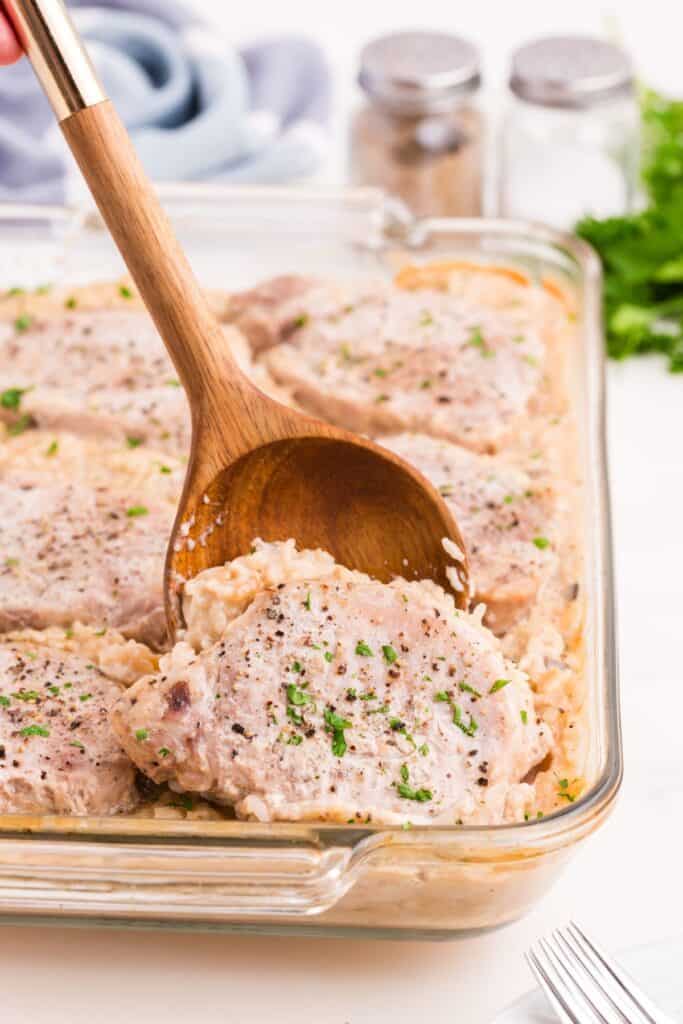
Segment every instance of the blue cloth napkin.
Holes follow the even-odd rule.
[[[179,0],[101,0],[97,5],[79,0],[71,0],[69,7],[107,91],[127,125],[148,172],[156,181],[201,180],[262,183],[285,182],[313,175],[325,157],[331,101],[331,78],[320,48],[302,37],[278,38],[239,51]],[[0,200],[61,203],[73,190],[73,167],[50,110],[26,60],[0,71]]]

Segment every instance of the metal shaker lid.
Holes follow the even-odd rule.
[[[370,42],[362,50],[360,60],[359,85],[375,100],[397,114],[416,115],[442,112],[456,106],[463,96],[477,88],[481,80],[480,56],[477,48],[462,38],[447,34],[423,32],[404,32],[381,37]]]
[[[581,108],[618,96],[632,94],[634,87],[634,70],[629,56],[617,46],[596,38],[585,36],[553,36],[536,40],[517,49],[513,54],[509,81],[511,91],[525,101],[545,106],[569,108]]]

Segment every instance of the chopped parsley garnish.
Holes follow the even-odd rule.
[[[15,332],[20,333],[29,329],[32,323],[33,318],[27,314],[23,314],[15,319],[14,324]]]
[[[6,293],[6,297],[13,297],[25,294],[25,289],[21,287],[11,287]]]
[[[304,720],[302,716],[296,709],[296,708],[290,705],[287,709],[287,716],[295,725],[299,726],[303,725]]]
[[[467,344],[468,346],[478,348],[483,358],[489,358],[496,354],[487,344],[479,327],[474,327],[471,332]]]
[[[303,670],[301,663],[296,659],[292,664],[290,671],[297,674],[301,674]]]
[[[124,285],[120,285],[118,290],[121,297],[125,299],[133,299],[133,292],[128,286]]]
[[[489,691],[489,694],[494,694],[498,692],[510,683],[510,679],[497,679],[492,685]]]
[[[421,756],[427,756],[429,752],[429,748],[427,743],[423,743],[418,749],[418,753],[419,752]]]
[[[382,650],[385,661],[390,665],[397,661],[398,657],[397,653],[394,648],[390,645],[383,645]]]
[[[163,747],[158,749],[158,754],[161,758],[165,758],[169,756],[170,752],[169,748]]]
[[[363,641],[358,641],[355,649],[355,653],[360,656],[369,657],[374,656],[374,653],[367,643]]]
[[[6,707],[10,705],[10,700],[7,696],[3,695],[0,695],[0,706]]]
[[[569,780],[565,778],[558,780],[559,789],[557,795],[571,803],[575,802],[576,797],[571,793],[569,791]]]
[[[514,496],[510,494],[507,494],[503,499],[504,504],[510,504],[514,501]]]
[[[53,456],[57,453],[58,449],[58,444],[57,440],[53,440],[45,451],[45,455],[49,457]]]
[[[141,505],[137,506],[133,506],[126,509],[126,517],[133,518],[142,516],[147,515],[149,511],[147,507]]]
[[[325,651],[324,653],[324,657],[327,662],[332,662],[334,656],[333,652],[329,651]]]
[[[528,712],[524,709],[523,708],[520,712],[520,716],[521,720],[524,725],[528,724]]]
[[[0,405],[7,409],[18,410],[20,406],[22,396],[31,388],[22,388],[14,387],[7,389],[0,394]]]
[[[18,558],[12,557],[7,557],[4,563],[7,568],[15,568],[19,566],[20,562]]]
[[[383,368],[379,367],[374,370],[374,375],[380,378],[383,378],[387,376],[388,371]]]
[[[390,400],[390,396],[385,393],[380,393],[375,399],[375,404],[379,404],[387,402]]]
[[[326,726],[326,732],[332,736],[332,752],[335,756],[340,757],[344,755],[347,749],[347,745],[344,734],[346,729],[351,728],[351,722],[339,716],[332,710],[328,708],[324,712],[324,719]]]
[[[298,707],[307,705],[313,703],[313,700],[311,696],[295,684],[289,684],[287,687],[287,699],[290,704]]]
[[[403,764],[400,770],[401,782],[395,784],[398,793],[402,798],[416,801],[421,803],[431,801],[433,797],[432,791],[425,788],[415,789],[409,785],[409,773],[407,765]]]
[[[14,698],[24,702],[36,702],[40,700],[40,695],[37,691],[21,689],[21,690],[13,693],[12,695]]]
[[[432,384],[431,379],[426,378],[421,381],[419,386],[421,390],[426,390],[431,388]]]
[[[180,381],[176,378],[171,378],[165,381],[166,386],[179,388],[181,386]]]
[[[86,750],[84,744],[79,741],[75,740],[69,743],[69,746],[82,750]]]
[[[79,696],[79,700],[82,702],[86,702],[90,700],[91,700],[93,695],[90,693],[86,693]]]
[[[8,427],[8,433],[12,436],[18,436],[22,434],[30,427],[34,425],[34,421],[31,415],[27,414],[23,414],[19,419]]]
[[[166,475],[170,475],[172,472],[172,468],[166,465],[162,464],[159,467],[160,474],[161,473]]]
[[[434,698],[435,702],[439,702],[448,703],[452,711],[453,719],[453,723],[467,736],[473,737],[478,729],[478,724],[470,712],[469,723],[465,723],[462,717],[462,711],[460,707],[446,691],[440,691],[435,694]]]
[[[128,436],[126,439],[127,446],[131,448],[136,448],[140,446],[143,442],[141,438],[133,436]]]
[[[311,593],[312,592],[308,591],[307,596],[304,602],[303,603],[304,608],[309,611],[311,610]]]
[[[66,309],[74,309],[78,306],[78,301],[75,296],[71,296],[66,299],[64,304]]]
[[[147,740],[149,737],[149,732],[147,728],[143,728],[136,730],[135,735],[136,740],[141,742]]]
[[[74,632],[73,628],[69,627],[67,627],[64,631],[64,636],[66,639],[70,639],[74,637]]]
[[[47,687],[48,691],[54,696],[58,696],[60,694],[61,690],[59,686],[53,685],[51,685]]]
[[[24,737],[35,736],[47,737],[50,735],[50,731],[44,726],[35,724],[22,728],[20,731],[20,735]]]
[[[481,698],[482,694],[477,690],[470,685],[461,681],[458,685],[460,691],[470,694],[477,698]]]
[[[302,314],[295,319],[293,325],[295,329],[300,329],[307,325],[309,321],[309,317],[308,314]]]
[[[533,538],[533,543],[538,549],[543,550],[547,548],[550,543],[548,539],[542,536],[537,537]]]
[[[303,737],[298,734],[292,734],[287,741],[287,745],[292,745],[299,746],[303,741]]]

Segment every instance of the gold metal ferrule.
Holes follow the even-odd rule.
[[[60,122],[82,109],[103,102],[107,97],[69,16],[61,0],[3,0],[5,8],[21,45],[32,64],[36,74]]]

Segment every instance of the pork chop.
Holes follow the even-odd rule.
[[[0,813],[9,814],[109,815],[131,810],[138,801],[135,783],[135,768],[114,737],[107,719],[108,709],[120,694],[120,687],[82,657],[53,648],[33,644],[27,639],[0,642]]]
[[[293,396],[303,407],[339,425],[372,435],[410,430],[448,439],[478,451],[496,451],[510,439],[533,401],[541,381],[544,346],[538,331],[528,325],[522,334],[515,314],[478,305],[457,295],[438,291],[406,292],[390,284],[380,283],[350,293],[331,310],[302,314],[287,341],[268,349],[263,359],[277,381],[291,389]]]
[[[531,478],[525,471],[500,457],[477,454],[454,444],[419,435],[403,434],[381,440],[382,444],[416,466],[435,485],[451,508],[462,531],[470,562],[471,578],[475,599],[486,604],[485,622],[496,634],[504,633],[522,617],[534,601],[540,585],[557,563],[552,543],[555,508],[555,493],[548,484]]]
[[[84,440],[67,434],[54,436],[33,430],[0,444],[0,518],[3,524],[0,543],[0,631],[26,627],[69,626],[76,621],[102,628],[111,627],[154,646],[164,645],[166,634],[162,592],[163,563],[183,474],[182,462],[140,447],[131,448]]]
[[[175,454],[185,454],[190,448],[190,416],[185,396],[165,348],[151,320],[143,312],[110,310],[95,312],[77,312],[54,319],[24,318],[25,325],[20,332],[8,323],[0,333],[0,416],[7,422],[19,427],[32,424],[46,430],[67,430],[85,436],[138,441]],[[246,340],[234,328],[225,327],[225,340],[240,365],[259,387],[283,401],[284,395],[276,388],[264,367],[254,368]]]
[[[161,660],[159,673],[142,679],[119,697],[110,714],[115,733],[137,766],[155,781],[199,793],[217,802],[233,804],[238,817],[265,820],[321,820],[384,823],[423,823],[496,822],[521,817],[534,792],[521,781],[549,750],[550,734],[536,719],[531,690],[525,677],[503,658],[497,639],[474,616],[456,612],[452,599],[432,584],[397,581],[386,585],[336,566],[333,572],[308,581],[295,578],[257,593],[216,642],[198,654],[184,641]],[[226,603],[231,605],[234,574],[226,578]]]

